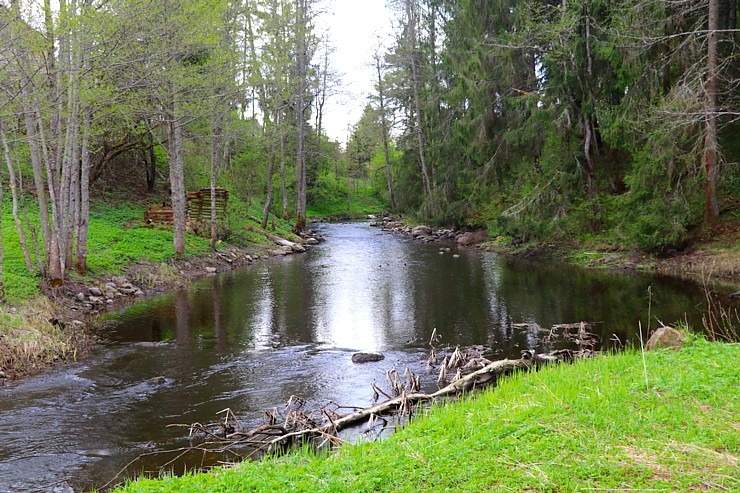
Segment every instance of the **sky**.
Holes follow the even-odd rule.
[[[373,85],[377,75],[374,68],[372,58],[379,35],[388,47],[391,31],[392,13],[385,8],[385,0],[326,0],[318,5],[322,11],[317,20],[317,35],[325,31],[334,50],[330,57],[330,65],[340,78],[340,83],[336,89],[337,93],[327,99],[322,125],[329,138],[345,143],[347,139],[347,127],[357,123],[368,100],[368,96],[374,91]]]

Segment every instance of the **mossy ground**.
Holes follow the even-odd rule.
[[[304,450],[258,462],[248,462],[207,474],[139,480],[120,489],[118,493],[171,492],[305,491],[318,492],[417,492],[421,491],[510,492],[651,491],[740,491],[740,420],[740,346],[690,338],[688,345],[679,351],[660,350],[646,353],[644,361],[640,352],[632,351],[513,376],[492,389],[449,405],[441,405],[386,440],[342,447],[335,453],[324,455]]]

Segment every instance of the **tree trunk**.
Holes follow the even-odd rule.
[[[280,131],[280,144],[281,166],[280,174],[281,178],[282,209],[283,211],[283,219],[287,221],[289,217],[288,204],[288,200],[286,178],[286,168],[285,145],[285,135],[284,130],[281,126]]]
[[[89,214],[89,195],[90,173],[90,135],[91,119],[89,111],[85,110],[83,116],[82,142],[81,149],[80,182],[80,211],[76,241],[76,258],[75,267],[77,272],[84,275],[87,271],[87,249]]]
[[[298,82],[298,90],[296,96],[296,121],[298,133],[297,137],[296,164],[297,181],[296,186],[296,220],[295,229],[300,232],[306,230],[306,175],[305,120],[307,80],[307,38],[306,0],[295,0],[297,21],[296,26],[297,48],[296,67]]]
[[[277,135],[277,127],[280,123],[279,113],[276,112],[272,137],[271,141],[270,152],[267,174],[266,196],[261,225],[262,229],[266,229],[269,216],[269,212],[272,205],[273,197],[273,181],[274,167],[276,155]]]
[[[389,147],[389,137],[388,124],[386,118],[386,114],[384,96],[384,89],[381,70],[380,56],[376,56],[376,65],[378,81],[378,88],[380,112],[382,136],[385,162],[386,178],[389,194],[390,207],[392,211],[396,211],[396,205],[393,181],[392,173],[390,164]]]
[[[419,77],[416,56],[416,27],[417,19],[412,4],[414,0],[406,0],[406,6],[408,25],[410,31],[409,35],[411,46],[409,57],[412,73],[412,87],[414,103],[415,123],[415,130],[419,151],[420,161],[424,183],[424,189],[427,196],[431,201],[432,193],[430,178],[427,167],[425,157],[425,146],[422,125],[422,116],[419,89]]]
[[[704,147],[705,189],[705,225],[712,226],[719,222],[719,209],[717,195],[718,165],[717,106],[718,102],[717,96],[718,88],[718,54],[719,0],[709,0],[707,54],[707,73],[705,87],[705,108],[706,130]]]
[[[179,103],[176,96],[177,92],[173,87],[168,126],[168,155],[170,180],[172,199],[174,230],[173,246],[176,255],[184,255],[185,250],[186,199],[184,181],[184,167],[182,151],[182,124],[179,120]]]
[[[0,124],[0,131],[9,178],[9,182],[12,198],[12,212],[15,225],[19,235],[19,239],[27,270],[32,273],[33,266],[28,247],[25,231],[19,216],[18,182],[12,160],[12,154],[8,143],[3,121]]]
[[[211,117],[212,136],[211,143],[210,189],[210,205],[211,209],[210,222],[210,246],[213,251],[216,247],[217,235],[216,192],[216,179],[221,164],[220,162],[222,154],[223,138],[223,115],[219,112],[214,110],[214,114]]]

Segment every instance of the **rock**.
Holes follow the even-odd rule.
[[[306,250],[304,246],[298,243],[294,243],[291,245],[291,249],[295,252],[300,253],[304,253]]]
[[[79,302],[84,302],[85,300],[85,295],[81,292],[80,292],[75,295],[75,300]]]
[[[102,298],[94,296],[89,296],[88,299],[89,302],[95,304],[102,304],[103,302]]]
[[[461,256],[458,254],[453,254],[452,257],[454,258],[458,258]]]
[[[664,327],[659,328],[653,332],[646,345],[646,350],[652,350],[662,348],[668,348],[677,349],[682,346],[685,334],[671,327]]]
[[[65,482],[61,484],[54,486],[55,487],[51,490],[51,493],[74,493],[74,492],[73,488],[67,483]]]
[[[117,285],[122,285],[128,283],[128,281],[126,277],[122,276],[114,276],[111,281]]]
[[[132,288],[127,288],[121,287],[120,290],[120,292],[127,295],[131,295],[135,293],[136,289]]]
[[[484,230],[477,230],[477,231],[462,233],[456,240],[457,244],[465,246],[472,245],[483,242],[487,237],[487,232]]]
[[[89,296],[90,295],[96,297],[101,297],[103,294],[100,288],[96,287],[92,287],[88,289]]]
[[[166,377],[162,376],[157,376],[147,380],[146,383],[150,385],[162,385],[166,383],[167,383],[167,381]]]
[[[4,371],[0,370],[0,378],[4,379],[7,378],[7,374]]]
[[[208,273],[215,273],[217,272],[217,268],[213,267],[205,267],[205,271]]]
[[[615,262],[619,260],[620,259],[620,255],[618,254],[611,254],[603,259],[603,263],[607,264]]]
[[[134,296],[141,297],[145,295],[145,294],[142,290],[138,289],[134,292]]]
[[[107,283],[105,286],[105,294],[110,297],[122,296],[118,289],[116,285],[113,283]]]
[[[415,226],[411,231],[411,235],[415,237],[424,236],[428,236],[430,235],[432,231],[430,227],[423,225],[419,226]]]
[[[377,352],[358,352],[352,355],[352,362],[358,364],[381,361],[386,357],[382,354]]]
[[[319,240],[313,237],[310,237],[306,239],[305,242],[307,245],[317,245],[320,243]]]

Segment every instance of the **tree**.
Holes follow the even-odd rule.
[[[388,187],[390,207],[392,211],[396,210],[396,204],[392,173],[391,169],[389,151],[389,141],[390,137],[386,106],[385,89],[385,85],[383,77],[383,69],[380,51],[380,46],[378,46],[373,56],[377,75],[377,83],[376,88],[377,92],[378,110],[381,128],[387,187]]]

